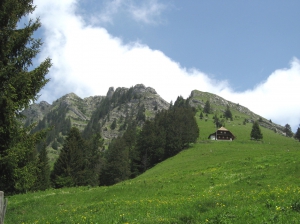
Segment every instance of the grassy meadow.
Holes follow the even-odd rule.
[[[12,196],[8,198],[9,203],[5,220],[5,224],[28,223],[134,223],[255,223],[300,223],[300,143],[295,140],[281,136],[268,129],[261,128],[264,137],[263,141],[250,141],[251,124],[242,125],[244,118],[238,118],[226,124],[226,128],[233,132],[237,139],[231,142],[211,141],[206,138],[215,131],[211,114],[207,121],[198,119],[199,114],[197,114],[197,121],[200,128],[200,135],[197,143],[193,144],[190,148],[163,162],[136,178],[108,187],[99,187],[93,188],[87,187],[67,188]]]

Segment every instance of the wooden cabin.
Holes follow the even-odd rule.
[[[223,127],[219,128],[216,132],[209,135],[208,139],[215,140],[224,140],[231,141],[235,139],[235,136],[230,131]]]

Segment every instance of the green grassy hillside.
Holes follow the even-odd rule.
[[[300,143],[292,139],[279,135],[268,129],[261,128],[264,136],[263,141],[250,141],[251,124],[242,125],[242,121],[236,120],[226,123],[226,127],[237,137],[235,141],[230,142],[212,141],[208,140],[208,135],[214,132],[215,128],[210,114],[207,121],[198,119],[200,114],[196,114],[200,130],[199,140],[190,148],[163,162],[136,178],[108,187],[91,188],[87,187],[69,188],[10,196],[5,224],[14,223],[244,223],[299,223],[300,217]]]

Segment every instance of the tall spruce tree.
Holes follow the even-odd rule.
[[[287,125],[286,123],[285,128],[286,137],[292,137],[293,135],[293,131],[292,133],[291,127],[288,123]]]
[[[255,121],[253,124],[250,136],[252,139],[259,140],[263,139],[263,135],[260,128],[258,121]]]
[[[233,120],[232,113],[230,110],[229,106],[228,104],[224,113],[224,117],[228,119]]]
[[[100,184],[103,185],[112,185],[121,181],[125,180],[129,178],[131,174],[130,173],[129,151],[127,147],[126,148],[126,143],[124,139],[122,137],[118,137],[111,142],[105,156],[106,156],[106,162],[105,166],[101,172],[100,177]]]
[[[46,146],[44,142],[42,149],[39,153],[38,160],[38,170],[37,179],[34,188],[34,190],[45,190],[49,188],[50,186],[50,169],[49,160],[47,154]]]
[[[211,108],[209,100],[207,100],[204,107],[203,112],[207,114],[209,114],[211,112]]]
[[[300,124],[299,127],[298,127],[296,132],[294,136],[295,138],[299,140],[300,143]]]
[[[35,152],[35,144],[37,140],[36,136],[28,135],[28,130],[22,132],[23,126],[20,122],[21,117],[20,112],[30,104],[30,102],[37,99],[37,94],[48,81],[45,76],[51,66],[50,59],[47,59],[34,69],[32,61],[38,54],[42,43],[40,39],[35,39],[31,36],[41,25],[39,20],[30,20],[24,27],[19,28],[18,23],[22,17],[26,16],[34,11],[33,0],[1,0],[0,7],[0,188],[8,193],[11,192],[25,191],[29,190],[34,182],[33,173],[35,173],[37,158]],[[11,159],[14,157],[19,159]]]
[[[83,152],[86,145],[77,128],[72,127],[67,137],[60,154],[59,157],[55,163],[53,170],[51,174],[51,179],[53,183],[56,188],[66,187],[79,186],[86,185],[86,171],[85,167],[84,154]]]

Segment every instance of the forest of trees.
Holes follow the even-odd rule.
[[[170,157],[175,155],[182,150],[187,148],[189,144],[195,142],[199,135],[199,130],[195,118],[195,110],[189,106],[188,101],[179,96],[175,103],[169,109],[158,112],[153,120],[146,120],[141,129],[137,125],[138,119],[131,122],[123,135],[112,140],[107,150],[101,150],[103,147],[103,141],[99,134],[94,134],[94,137],[88,140],[84,139],[78,129],[73,127],[70,131],[64,144],[58,159],[55,163],[51,176],[52,186],[56,188],[87,185],[93,186],[102,185],[111,185],[124,180],[135,177],[160,162]]]

